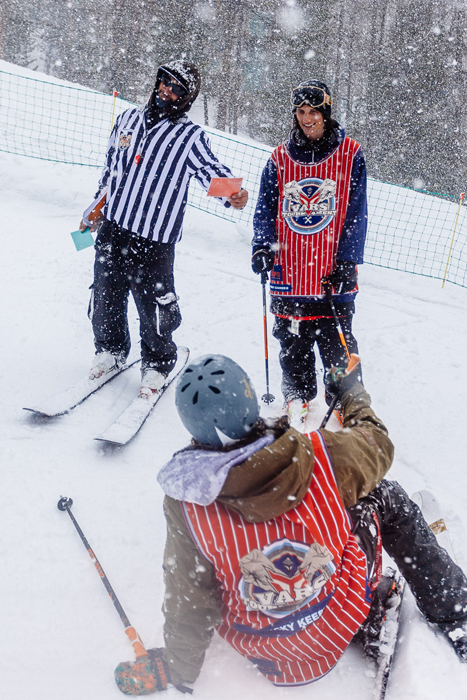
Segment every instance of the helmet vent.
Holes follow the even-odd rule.
[[[220,389],[214,386],[209,385],[209,388],[212,392],[216,394],[220,394],[221,393]]]
[[[187,368],[185,371],[186,375],[188,373],[192,373],[194,370],[191,368]]]
[[[184,385],[181,389],[181,392],[184,392],[191,384],[191,382],[188,382],[188,383]]]
[[[192,401],[194,405],[197,404],[198,400],[199,393],[200,392],[196,391],[193,397],[193,401]]]
[[[204,362],[203,366],[205,367],[206,366],[213,361],[213,358],[209,358]]]
[[[212,371],[211,376],[218,375],[224,375],[225,373],[225,371],[223,370],[217,370],[213,372]]]

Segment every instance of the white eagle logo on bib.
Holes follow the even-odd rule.
[[[321,179],[314,176],[297,181],[290,181],[284,185],[284,193],[282,215],[286,220],[289,227],[297,233],[308,235],[319,233],[330,224],[336,213],[336,193],[337,183],[331,179]]]

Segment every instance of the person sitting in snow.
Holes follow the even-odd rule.
[[[393,590],[391,576],[381,576],[382,548],[391,556],[408,583],[425,618],[444,633],[462,661],[467,661],[467,578],[439,544],[416,505],[397,482],[383,479],[393,460],[393,447],[383,423],[372,410],[369,396],[353,371],[346,375],[332,367],[326,378],[327,390],[341,399],[345,428],[335,433],[324,429],[304,435],[289,427],[286,415],[270,424],[260,418],[256,394],[247,374],[231,358],[209,354],[188,365],[176,386],[176,403],[180,418],[193,437],[192,445],[177,453],[161,470],[157,479],[166,495],[164,505],[167,527],[164,567],[166,591],[163,604],[165,645],[134,663],[121,663],[115,671],[117,684],[124,693],[138,695],[175,686],[184,691],[198,678],[214,629],[276,686],[296,686],[315,681],[331,670],[354,638],[361,639],[367,652],[375,657],[386,597]]]
[[[201,81],[198,69],[188,61],[176,60],[161,65],[157,72],[154,89],[145,108],[131,108],[119,115],[111,135],[95,204],[105,196],[102,218],[93,223],[85,217],[91,215],[92,205],[85,213],[79,229],[99,226],[95,244],[94,282],[90,313],[94,335],[95,355],[90,371],[90,379],[97,379],[125,364],[130,350],[130,339],[127,317],[128,295],[132,293],[139,315],[141,343],[141,397],[148,398],[161,389],[177,358],[177,347],[171,335],[181,324],[181,316],[174,284],[174,266],[175,244],[181,239],[189,182],[192,176],[207,190],[213,177],[233,177],[230,169],[218,161],[202,128],[188,119],[187,114],[199,94]],[[221,202],[240,210],[247,204],[248,193],[244,189]]]

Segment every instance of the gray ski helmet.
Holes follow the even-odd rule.
[[[175,399],[177,410],[184,425],[194,438],[200,443],[216,447],[222,447],[223,443],[218,431],[232,440],[243,438],[248,434],[259,417],[259,408],[255,392],[247,375],[239,365],[229,358],[222,355],[213,354],[203,356],[189,364],[178,381]]]

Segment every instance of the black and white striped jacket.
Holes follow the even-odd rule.
[[[208,188],[212,177],[232,177],[231,171],[217,160],[211,151],[208,139],[201,127],[193,123],[185,115],[175,122],[164,119],[148,130],[144,116],[144,109],[133,108],[126,111],[118,117],[109,141],[105,166],[99,184],[100,191],[108,186],[104,216],[133,233],[162,243],[175,243],[180,240],[190,178],[194,176],[204,189]]]

